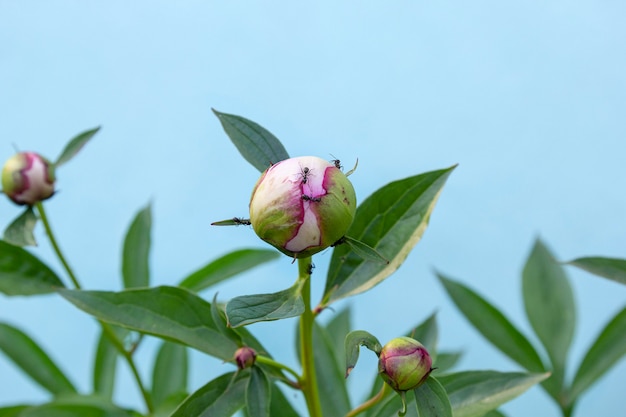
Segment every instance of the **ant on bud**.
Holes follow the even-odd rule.
[[[330,154],[334,159],[330,161],[337,169],[342,170],[343,168],[342,164],[341,166],[341,161],[334,156],[335,155]]]
[[[245,225],[247,226],[251,225],[251,221],[248,219],[247,219],[235,217],[231,220],[237,225]]]
[[[317,202],[321,202],[321,198],[319,197],[313,197],[306,195],[302,195],[302,200],[307,201]]]
[[[306,184],[308,180],[308,176],[310,172],[310,170],[308,167],[304,167],[301,173],[302,178],[301,182],[302,184]]]

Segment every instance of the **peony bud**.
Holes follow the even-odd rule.
[[[55,180],[54,165],[45,158],[34,152],[20,152],[8,159],[5,164],[2,171],[2,184],[3,192],[14,202],[21,205],[33,205],[50,197],[54,194],[54,184]]]
[[[356,208],[356,196],[351,183],[340,169],[330,162],[317,157],[309,156],[286,159],[271,166],[262,174],[253,191],[250,203],[250,219],[253,229],[259,237],[289,256],[296,258],[308,257],[330,246],[343,237],[353,220]]]
[[[431,371],[432,360],[428,352],[420,342],[408,337],[400,337],[392,340],[383,347],[379,355],[379,361],[378,366],[380,375],[395,391],[407,391],[415,388],[422,384],[428,377]]]
[[[234,358],[236,362],[239,369],[241,370],[252,367],[254,365],[256,358],[256,351],[249,347],[240,347],[235,353]]]

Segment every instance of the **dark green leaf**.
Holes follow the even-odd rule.
[[[271,391],[270,416],[275,417],[300,417],[291,404],[276,384],[273,384]]]
[[[245,394],[248,383],[248,374],[240,373],[238,376],[233,373],[228,373],[217,378],[211,381],[189,396],[174,412],[170,417],[229,417],[245,406]]]
[[[211,312],[213,320],[217,328],[223,335],[227,337],[239,346],[244,346],[241,335],[236,332],[233,328],[229,327],[227,321],[223,307],[217,303],[217,292],[214,296],[211,306]]]
[[[415,398],[417,410],[420,417],[452,417],[452,412],[451,405],[445,390],[443,387],[435,378],[431,376],[421,385],[413,391]]]
[[[553,397],[561,390],[563,381],[568,350],[574,334],[576,323],[575,303],[572,289],[563,269],[555,260],[553,256],[541,241],[537,240],[523,270],[523,295],[526,314],[535,332],[547,351],[553,365],[553,372],[549,382],[550,387],[546,387]]]
[[[296,282],[296,284],[290,288],[276,293],[251,295],[236,297],[229,301],[226,306],[226,313],[229,324],[233,327],[241,326],[261,321],[269,321],[299,316],[304,310],[304,304],[301,297],[301,290],[302,282]]]
[[[325,327],[330,339],[334,343],[333,352],[341,352],[345,350],[345,339],[351,328],[351,315],[349,307],[338,313],[329,321]],[[336,356],[339,361],[337,365],[339,369],[345,369],[345,363],[343,355],[339,354]]]
[[[435,312],[415,328],[408,336],[420,342],[428,351],[432,359],[435,360],[438,340],[438,330],[436,317],[436,313]]]
[[[34,256],[27,251],[21,248],[0,240],[0,292],[10,296],[15,295],[32,295],[49,293],[64,285],[54,272],[47,266]]]
[[[452,369],[458,362],[462,356],[462,352],[438,352],[435,360],[433,366],[437,371],[437,376]]]
[[[187,392],[179,392],[173,394],[168,397],[156,407],[155,406],[154,413],[149,416],[151,417],[170,417],[171,415],[178,407],[189,395]]]
[[[152,380],[152,399],[155,406],[157,407],[165,403],[167,399],[176,394],[187,392],[188,370],[188,359],[187,348],[180,344],[164,341],[159,349],[153,369]]]
[[[123,246],[122,263],[122,274],[125,288],[145,287],[149,286],[149,256],[151,241],[150,237],[152,220],[151,209],[151,205],[149,204],[137,213],[130,226],[126,234]]]
[[[33,231],[38,219],[33,210],[32,206],[28,206],[23,213],[14,220],[4,231],[4,240],[9,243],[18,246],[36,246],[37,244],[36,240],[33,234]]]
[[[626,284],[626,259],[620,259],[600,257],[584,257],[575,259],[566,263],[568,264],[576,266],[593,274],[621,283]]]
[[[27,335],[20,330],[5,323],[0,323],[0,350],[4,352],[19,368],[41,386],[53,394],[72,393],[77,392],[72,384],[64,374],[46,353]]]
[[[256,417],[271,417],[270,410],[271,388],[269,380],[263,371],[258,367],[252,367],[250,370],[250,377],[246,391],[246,404],[248,415]]]
[[[581,394],[610,369],[618,361],[626,354],[626,308],[624,308],[606,325],[585,356],[578,370],[573,382],[570,393],[572,401]]]
[[[376,337],[368,332],[361,330],[357,330],[349,333],[345,338],[345,345],[344,349],[345,353],[345,378],[347,378],[359,359],[359,352],[360,346],[364,346],[368,349],[372,351],[378,356],[382,350],[382,346]]]
[[[109,338],[103,331],[99,338],[94,365],[93,377],[94,393],[110,400],[112,397],[114,388],[116,371],[117,367],[118,351]],[[121,339],[126,332],[125,329],[111,327],[119,334]]]
[[[439,382],[443,385],[449,397],[455,417],[481,417],[489,411],[497,408],[502,404],[518,396],[532,386],[547,378],[550,374],[503,373],[492,371],[466,371],[438,377]]]
[[[357,209],[354,221],[346,235],[358,240],[374,249],[385,259],[389,260],[388,264],[366,261],[354,253],[345,245],[339,245],[334,249],[324,291],[324,305],[368,290],[385,279],[401,265],[425,231],[435,204],[445,182],[454,167],[419,175],[390,183],[378,190],[364,201]]]
[[[261,126],[252,121],[239,116],[219,112],[212,108],[214,113],[220,121],[224,130],[244,158],[260,172],[264,171],[273,164],[289,158],[288,154],[281,142],[271,133]]]
[[[0,409],[0,417],[19,417],[21,413],[21,412],[31,407],[32,406],[26,405],[14,405],[16,406],[2,407]]]
[[[505,414],[497,410],[492,410],[484,415],[483,417],[506,417]]]
[[[72,139],[70,141],[65,147],[59,156],[54,164],[57,168],[58,167],[67,162],[74,157],[91,138],[99,131],[100,127],[95,128],[81,133]]]
[[[351,408],[344,375],[345,369],[339,366],[340,360],[338,356],[342,353],[334,350],[335,345],[325,328],[316,323],[313,330],[313,352],[318,385],[321,400],[322,415],[327,416],[344,416]]]
[[[390,262],[379,253],[368,245],[358,240],[352,238],[348,236],[345,236],[342,242],[348,245],[356,255],[360,256],[364,260],[383,264],[387,264]]]
[[[464,315],[484,337],[509,357],[528,370],[541,373],[545,370],[539,355],[527,339],[501,312],[475,292],[463,285],[438,274],[439,278],[451,299]]]
[[[185,278],[179,285],[180,286],[197,292],[214,285],[236,275],[246,271],[269,261],[277,259],[280,255],[278,251],[263,249],[241,249],[223,256],[213,261]]]
[[[72,395],[74,396],[66,396],[56,399],[52,402],[29,408],[21,413],[18,417],[140,417],[138,413],[129,410],[125,410],[116,406],[108,401],[96,396]]]
[[[230,360],[238,346],[221,334],[212,319],[210,303],[187,290],[176,287],[161,286],[147,289],[132,289],[119,292],[60,290],[60,294],[79,308],[107,322],[134,330],[182,343],[223,360]]]

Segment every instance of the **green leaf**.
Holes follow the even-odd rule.
[[[101,332],[98,343],[96,353],[96,357],[94,362],[93,379],[94,393],[110,400],[113,394],[117,365],[118,351],[105,333]],[[124,329],[113,327],[112,328],[122,339],[127,331]]]
[[[510,358],[528,370],[535,372],[544,372],[545,368],[537,352],[523,334],[496,308],[478,294],[462,284],[438,274],[439,278],[451,299],[463,314],[485,338]]]
[[[443,385],[448,395],[455,417],[479,417],[518,396],[532,386],[547,378],[550,374],[503,373],[492,371],[466,371],[438,377],[439,382]]]
[[[446,392],[443,387],[434,377],[430,376],[425,382],[413,391],[415,397],[417,410],[420,417],[452,417],[452,408]]]
[[[250,370],[250,378],[246,390],[246,404],[248,415],[256,417],[270,417],[271,386],[267,375],[258,367],[252,367]]]
[[[436,354],[438,339],[438,329],[436,317],[436,313],[434,313],[407,335],[408,336],[422,343],[429,353],[434,362],[436,358]]]
[[[276,384],[273,384],[271,391],[270,416],[275,417],[300,417],[291,404],[287,399],[283,393]]]
[[[576,266],[593,274],[624,284],[626,284],[626,260],[624,259],[609,258],[603,257],[584,257],[582,258],[578,258],[566,263],[571,265]]]
[[[575,302],[572,289],[563,269],[541,241],[537,240],[525,265],[522,278],[524,303],[526,314],[532,327],[548,353],[553,367],[553,374],[546,389],[555,397],[562,388],[568,350],[574,335],[576,320]]]
[[[37,246],[37,243],[33,233],[35,227],[38,219],[33,210],[32,206],[28,206],[23,213],[19,216],[5,229],[3,238],[7,242],[16,246]]]
[[[152,378],[152,399],[155,406],[158,407],[163,404],[173,395],[187,392],[188,370],[188,359],[187,348],[180,344],[164,341],[160,347],[154,364]]]
[[[230,253],[215,260],[185,278],[179,285],[192,291],[198,292],[223,281],[231,277],[246,271],[269,261],[277,259],[280,255],[278,251],[263,249],[242,249]]]
[[[144,287],[149,286],[149,256],[151,241],[150,233],[152,220],[151,209],[151,204],[149,204],[137,213],[130,226],[126,234],[123,246],[122,263],[122,275],[125,288]]]
[[[30,405],[14,405],[16,406],[2,407],[0,409],[0,417],[19,417],[22,411],[23,411],[31,407]]]
[[[366,291],[383,281],[403,263],[411,250],[421,238],[427,226],[433,209],[444,184],[454,167],[446,169],[430,172],[390,183],[378,190],[364,201],[357,209],[354,221],[346,235],[358,240],[374,249],[390,263],[384,264],[364,260],[344,245],[339,245],[334,249],[327,277],[323,305]]]
[[[505,414],[497,410],[492,410],[484,415],[483,417],[506,417]]]
[[[626,353],[626,306],[606,325],[585,356],[577,372],[571,387],[570,396],[572,401],[587,389],[617,363]]]
[[[29,376],[42,387],[51,393],[56,395],[64,393],[74,393],[76,390],[73,385],[65,375],[39,345],[23,332],[16,328],[5,323],[0,323],[0,350],[4,352],[21,370]]]
[[[176,287],[161,286],[147,289],[132,289],[119,292],[63,290],[59,291],[62,296],[82,310],[107,322],[137,331],[182,343],[223,360],[230,360],[238,346],[220,333],[212,319],[210,303],[187,290]]]
[[[138,413],[129,410],[125,410],[116,406],[108,401],[96,396],[73,395],[71,396],[65,396],[48,403],[28,408],[21,413],[18,417],[117,417],[141,417]]]
[[[373,352],[378,356],[382,350],[382,346],[376,337],[366,331],[360,330],[356,330],[347,334],[345,338],[345,367],[346,365],[345,374],[345,378],[347,378],[358,361],[360,346],[364,346]]]
[[[382,255],[368,245],[358,240],[352,238],[348,236],[344,236],[341,243],[344,243],[348,245],[356,255],[360,256],[364,260],[384,264],[388,264],[389,260],[385,259]]]
[[[248,382],[248,374],[241,373],[237,375],[234,373],[227,373],[211,381],[189,396],[174,412],[170,417],[229,417],[245,406],[245,395]]]
[[[217,328],[223,335],[227,337],[239,346],[244,346],[241,335],[236,332],[233,328],[229,327],[227,321],[223,307],[218,304],[217,299],[217,292],[214,296],[211,306],[211,312],[213,320]]]
[[[229,301],[226,306],[226,313],[228,320],[230,326],[235,327],[242,326],[261,321],[269,321],[299,316],[304,312],[304,304],[301,297],[302,282],[298,281],[295,285],[290,288],[276,293],[251,295],[236,297]]]
[[[351,313],[349,308],[345,308],[345,309],[336,314],[326,325],[325,328],[328,335],[333,344],[333,352],[341,352],[345,350],[345,339],[351,328]],[[337,367],[340,369],[345,369],[345,361],[343,355],[337,354],[336,356],[338,360]]]
[[[433,367],[437,369],[437,374],[439,375],[452,369],[458,362],[462,356],[462,352],[438,352],[435,360],[433,363]]]
[[[81,133],[72,139],[70,141],[65,147],[59,156],[54,164],[57,168],[58,167],[67,162],[74,157],[91,138],[99,131],[100,127],[95,128]]]
[[[288,154],[281,142],[271,133],[261,126],[254,122],[239,116],[219,112],[215,109],[211,109],[218,118],[224,130],[244,158],[260,172],[264,172],[267,168],[273,164],[289,158]]]
[[[54,272],[47,266],[34,256],[27,251],[21,248],[0,240],[0,292],[10,296],[17,295],[27,295],[44,294],[52,292],[64,285]]]

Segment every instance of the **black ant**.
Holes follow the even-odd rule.
[[[334,159],[330,161],[336,168],[342,170],[343,168],[342,164],[341,166],[341,161],[339,159]],[[335,158],[334,155],[331,154],[331,156],[333,156]]]
[[[304,167],[301,173],[302,179],[301,183],[304,184],[306,184],[308,180],[308,176],[310,172],[310,170],[308,167]]]
[[[306,195],[302,195],[302,200],[307,201],[317,202],[321,202],[321,198],[319,197],[313,197]]]
[[[251,221],[248,219],[247,219],[235,217],[231,220],[237,225],[247,225],[247,226],[251,225]]]
[[[315,266],[312,262],[308,265],[307,269],[307,273],[308,275],[312,275],[314,268],[315,270]]]

